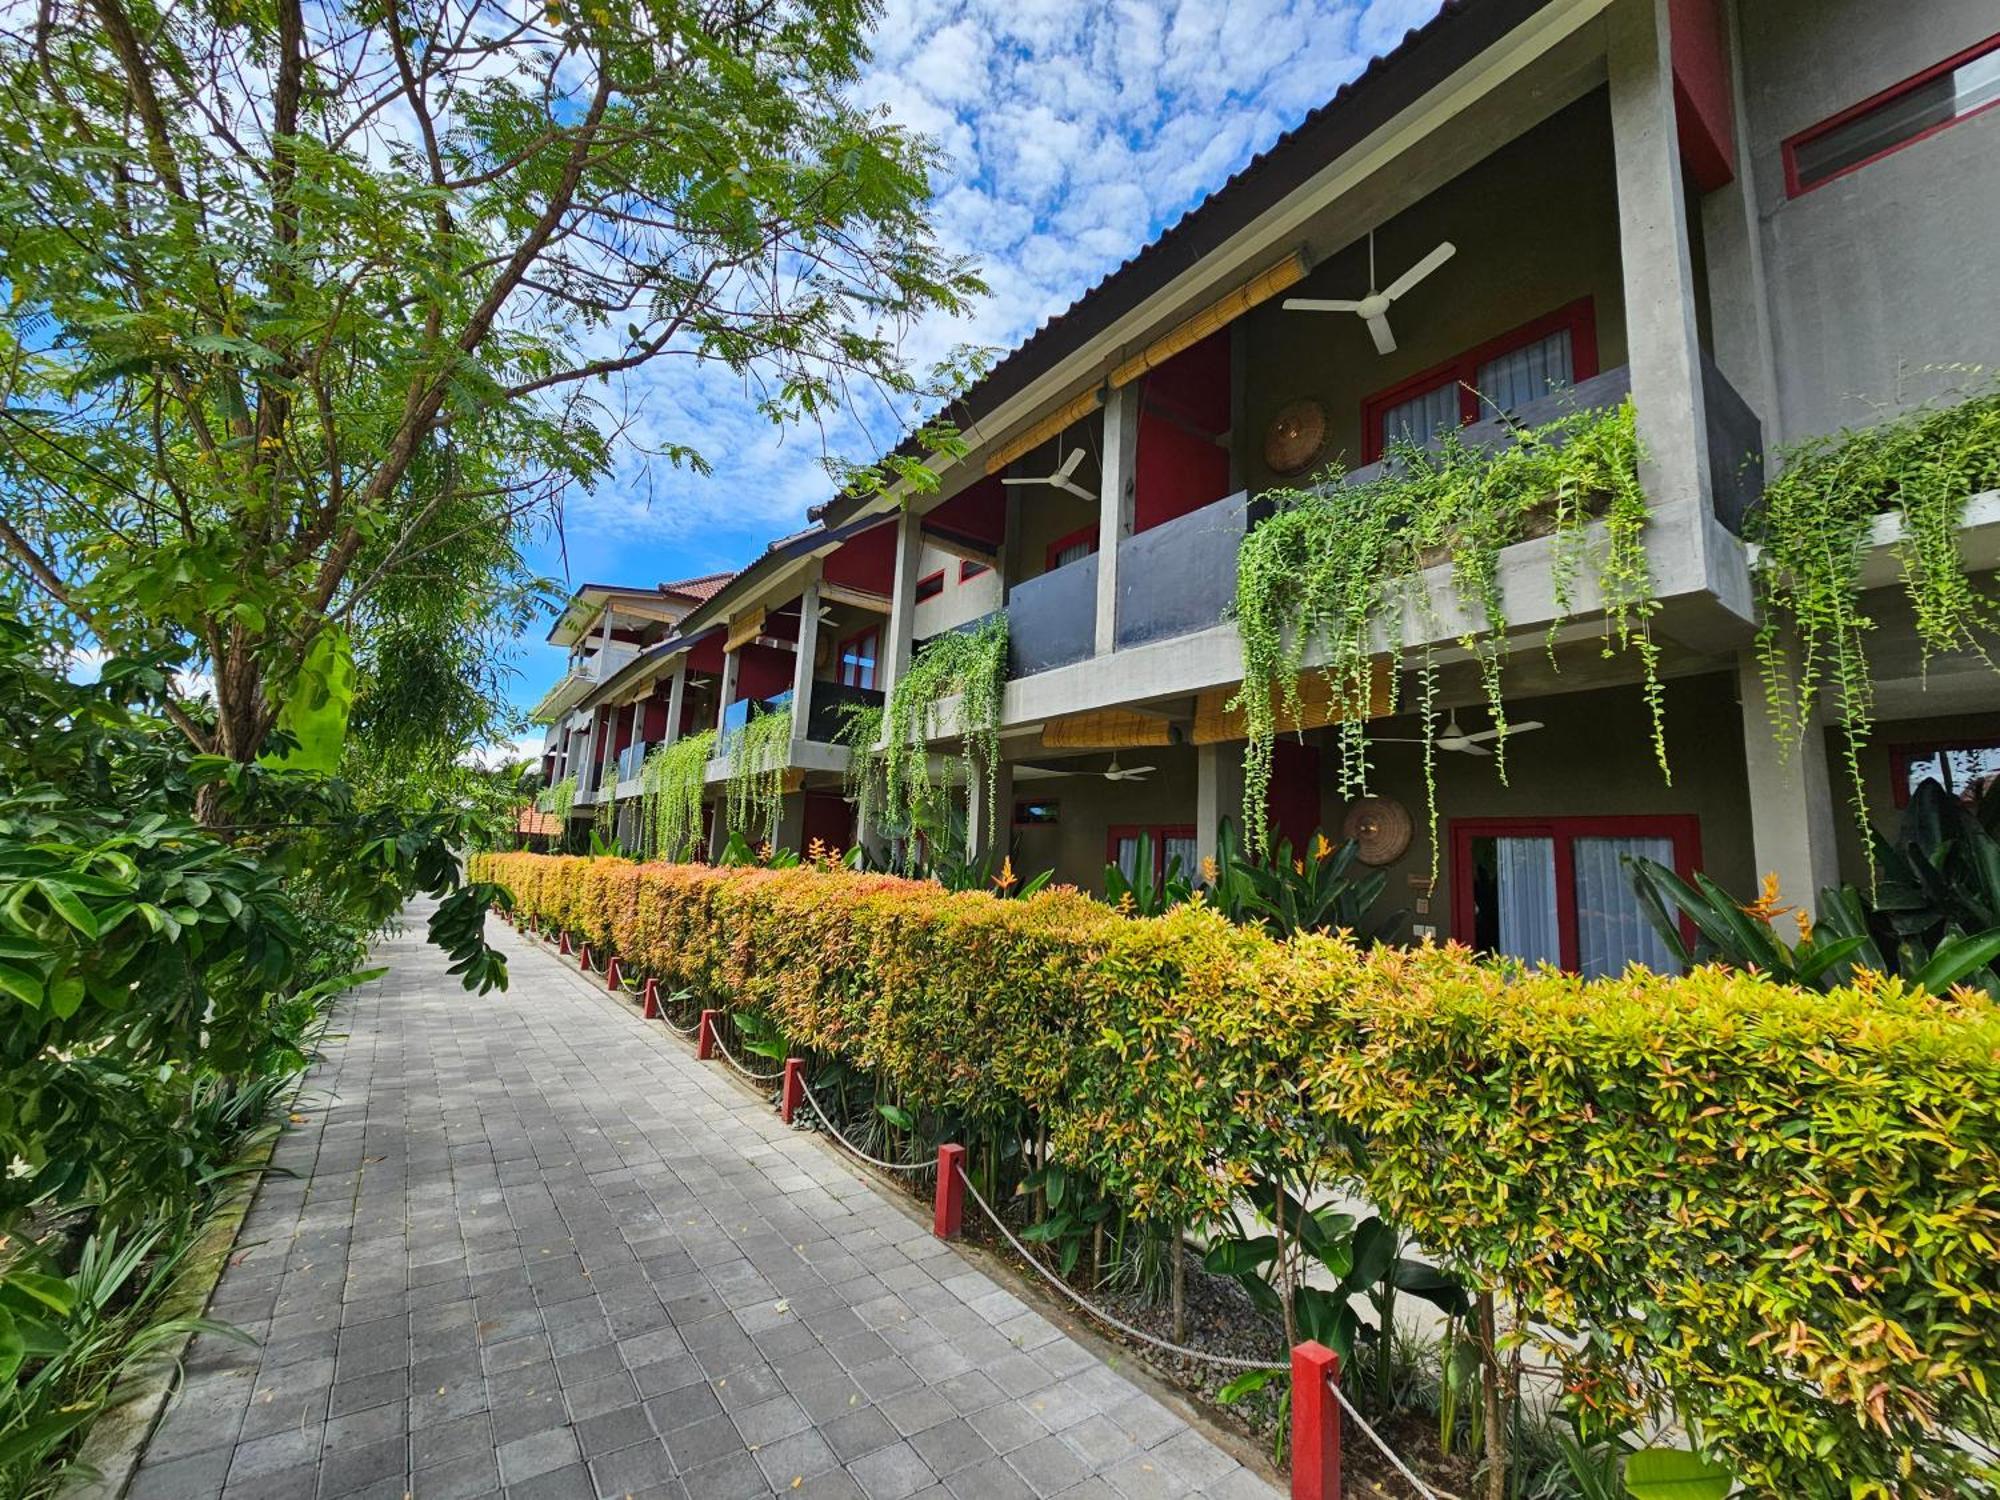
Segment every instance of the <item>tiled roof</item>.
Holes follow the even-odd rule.
[[[658,585],[660,592],[679,595],[703,602],[713,597],[737,575],[732,571],[723,571]]]

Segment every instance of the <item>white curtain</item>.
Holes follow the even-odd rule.
[[[1553,840],[1547,837],[1499,837],[1494,839],[1497,885],[1498,951],[1534,963],[1561,964],[1558,924]]]
[[[1635,961],[1660,973],[1674,972],[1674,963],[1663,941],[1646,918],[1620,856],[1642,857],[1673,867],[1672,840],[1662,837],[1579,837],[1573,841],[1580,973],[1587,977],[1615,976]]]
[[[1426,444],[1440,433],[1460,425],[1459,385],[1454,381],[1413,397],[1387,409],[1383,415],[1382,430],[1384,450],[1400,436],[1419,446]]]
[[[1493,414],[1492,408],[1507,411],[1550,394],[1553,389],[1568,386],[1572,381],[1571,335],[1568,329],[1559,330],[1531,344],[1481,364],[1474,381],[1482,408],[1481,419]]]
[[[1169,878],[1175,874],[1175,862],[1178,861],[1178,876],[1192,885],[1200,880],[1198,845],[1194,837],[1171,836],[1163,839],[1163,871]]]
[[[1135,837],[1125,836],[1118,839],[1116,847],[1116,863],[1128,882],[1133,882],[1137,868],[1137,854],[1138,842]]]

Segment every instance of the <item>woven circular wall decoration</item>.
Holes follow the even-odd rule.
[[[1273,419],[1266,433],[1264,451],[1266,463],[1273,472],[1280,474],[1295,474],[1309,468],[1320,455],[1326,443],[1327,427],[1324,409],[1315,399],[1299,399],[1285,405]]]
[[[1408,849],[1412,835],[1412,821],[1408,810],[1397,800],[1379,796],[1366,796],[1355,799],[1349,806],[1343,820],[1343,835],[1358,844],[1357,856],[1363,864],[1381,866],[1392,863]]]

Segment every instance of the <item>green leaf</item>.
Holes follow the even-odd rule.
[[[97,921],[73,889],[66,885],[43,877],[34,883],[55,912],[73,927],[94,941],[100,935]]]
[[[30,1007],[40,1008],[44,1000],[44,988],[42,982],[35,976],[13,966],[0,964],[0,991],[11,995]]]
[[[8,1274],[0,1284],[9,1289],[20,1291],[42,1303],[61,1315],[68,1316],[76,1307],[77,1295],[74,1286],[66,1279],[33,1272],[18,1271]]]
[[[1217,1402],[1229,1404],[1288,1377],[1288,1372],[1277,1370],[1251,1370],[1239,1375],[1226,1382],[1216,1393]]]
[[[1637,1500],[1725,1500],[1736,1483],[1729,1469],[1701,1455],[1686,1450],[1670,1448],[1647,1448],[1632,1453],[1626,1460],[1624,1479],[1626,1490]]]
[[[899,1129],[907,1131],[913,1129],[915,1123],[912,1114],[902,1106],[886,1102],[877,1105],[879,1113],[891,1124]]]
[[[1935,953],[1911,978],[1911,983],[1935,994],[1943,994],[1953,985],[2000,957],[2000,928],[1979,934],[1953,936],[1940,943]]]

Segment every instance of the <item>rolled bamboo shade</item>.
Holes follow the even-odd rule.
[[[1109,381],[1114,388],[1124,386],[1242,316],[1253,307],[1299,282],[1306,273],[1302,256],[1295,251],[1187,319],[1113,370]]]
[[[1280,685],[1274,684],[1278,733],[1290,733],[1329,725],[1343,718],[1334,700],[1334,692],[1324,673],[1315,669],[1300,673],[1298,680],[1299,711],[1296,716],[1287,712]],[[1212,689],[1198,696],[1191,742],[1197,745],[1247,740],[1247,725],[1244,712],[1225,707],[1237,695],[1234,687]],[[1367,718],[1377,718],[1389,712],[1389,680],[1387,670],[1378,664],[1372,667]]]
[[[755,640],[762,633],[766,618],[766,610],[760,607],[731,621],[725,640],[725,650],[733,652],[749,641]]]
[[[1166,746],[1172,743],[1170,723],[1164,718],[1115,709],[1070,715],[1048,721],[1042,729],[1042,743],[1046,748],[1079,749],[1112,749]]]

